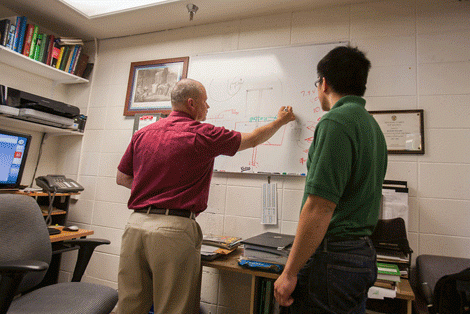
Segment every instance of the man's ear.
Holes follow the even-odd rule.
[[[189,114],[194,118],[195,116],[196,106],[195,108],[195,103],[194,99],[190,98],[188,98],[187,103],[187,109]]]
[[[322,80],[323,80],[321,85],[320,86],[321,89],[323,93],[328,93],[330,90],[330,88],[325,78],[322,78]]]
[[[190,108],[194,108],[194,99],[190,98],[188,98],[187,103],[188,103],[188,107]]]

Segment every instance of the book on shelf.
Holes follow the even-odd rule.
[[[30,43],[30,47],[29,54],[28,56],[32,59],[36,58],[35,57],[35,53],[37,45],[37,39],[39,32],[39,26],[34,24],[32,38]]]
[[[22,53],[23,45],[26,31],[27,23],[27,18],[24,16],[17,16],[16,21],[16,30],[14,42],[14,48],[13,50],[19,53]]]
[[[74,74],[78,76],[83,77],[83,75],[87,66],[89,59],[89,55],[88,55],[82,51],[77,61],[77,63]]]
[[[205,234],[207,235],[203,235],[203,238],[202,243],[206,245],[210,245],[219,247],[229,249],[235,248],[239,246],[242,239],[243,238],[232,236],[225,236],[221,235]]]
[[[58,40],[60,45],[83,45],[84,43],[82,39],[81,38],[71,37],[59,37]]]
[[[48,41],[49,39],[47,34],[46,33],[42,33],[41,36],[41,43],[38,55],[39,56],[35,59],[40,62],[45,63],[45,54],[47,58]]]
[[[61,48],[56,40],[53,40],[52,47],[49,63],[48,65],[53,66],[51,67],[56,67],[60,56]],[[51,39],[52,41],[52,38]]]
[[[21,52],[24,55],[28,57],[29,57],[30,49],[34,31],[34,25],[32,24],[27,24],[25,34],[24,33],[23,46]]]
[[[70,55],[70,47],[71,46],[67,45],[63,47],[65,48],[62,57],[60,61],[59,69],[63,71],[65,68],[67,62]]]
[[[46,49],[44,53],[43,63],[47,64],[45,65],[50,65],[50,64],[52,53],[54,42],[54,36],[52,35],[47,35]]]
[[[259,284],[260,284],[258,299],[259,310],[258,313],[263,314],[267,314],[271,313],[273,305],[272,303],[273,299],[273,282],[270,280],[262,279]]]
[[[11,21],[8,19],[4,19],[0,20],[0,44],[6,47],[8,44],[10,29]]]
[[[60,52],[58,56],[57,62],[55,66],[58,69],[60,69],[60,67],[63,57],[66,47],[64,46],[62,46],[58,49],[60,49]]]
[[[81,49],[81,45],[75,45],[73,51],[71,55],[70,62],[67,67],[66,70],[68,73],[72,73],[73,68],[78,54]]]
[[[377,279],[391,281],[395,282],[399,282],[402,280],[400,279],[401,275],[400,270],[396,264],[388,263],[377,262]]]
[[[281,309],[279,304],[276,300],[274,296],[274,280],[267,278],[259,278],[258,286],[256,298],[257,302],[257,309],[256,313],[263,314],[281,314]]]
[[[63,70],[67,73],[70,66],[73,56],[74,52],[74,47],[71,47],[70,46],[68,55],[67,60],[65,66]]]
[[[43,35],[42,33],[38,33],[36,38],[36,42],[34,50],[32,57],[33,60],[39,61],[39,57],[41,49],[43,37]]]
[[[16,30],[16,25],[12,23],[11,22],[10,27],[8,42],[7,47],[8,48],[12,50],[14,49],[14,42]]]
[[[88,79],[94,67],[94,63],[87,63],[82,75],[79,76],[83,77],[81,78]]]
[[[73,65],[72,65],[70,70],[69,68],[69,73],[74,74],[76,73],[76,69],[78,62],[80,56],[82,52],[83,46],[79,45],[78,44],[78,49],[75,56],[73,61]]]

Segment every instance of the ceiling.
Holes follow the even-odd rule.
[[[0,7],[0,17],[6,17],[14,15],[25,15],[30,20],[42,26],[47,27],[49,31],[64,36],[76,36],[85,40],[113,38],[133,35],[203,24],[226,21],[242,18],[246,18],[258,15],[265,15],[319,8],[329,6],[356,3],[371,2],[375,0],[184,0],[155,6],[151,6],[135,10],[89,19],[58,0],[2,0]],[[191,22],[189,18],[189,13],[186,7],[187,4],[195,4],[199,8]],[[133,1],[131,0],[115,0],[119,1]]]

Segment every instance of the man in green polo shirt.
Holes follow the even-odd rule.
[[[362,97],[365,92],[370,63],[363,53],[356,48],[340,46],[330,51],[317,65],[318,80],[315,84],[318,89],[318,96],[325,114],[316,127],[314,139],[309,151],[307,166],[308,167],[301,213],[294,243],[285,268],[275,284],[275,297],[281,306],[290,306],[290,313],[364,313],[368,290],[376,280],[377,271],[375,250],[369,238],[378,220],[382,188],[387,166],[387,150],[384,136],[375,120],[365,109],[365,101]]]

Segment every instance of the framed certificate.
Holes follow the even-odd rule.
[[[416,110],[404,110],[382,111],[368,111],[378,123],[385,137],[388,151],[389,154],[424,154],[424,121],[423,114],[424,112],[421,108]]]

